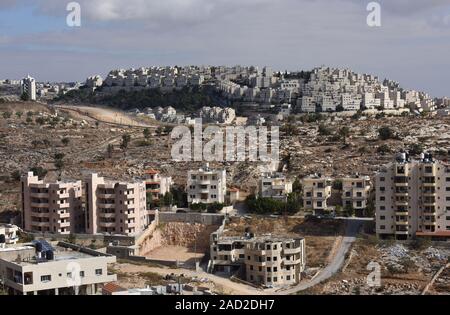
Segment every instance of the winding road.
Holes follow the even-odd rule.
[[[363,219],[353,218],[349,219],[345,218],[347,220],[347,224],[345,234],[339,248],[337,250],[335,255],[330,264],[320,271],[318,275],[309,282],[301,283],[295,286],[285,290],[279,290],[273,293],[280,295],[285,295],[294,294],[312,287],[330,278],[337,273],[338,273],[344,264],[346,255],[364,223],[373,219]]]

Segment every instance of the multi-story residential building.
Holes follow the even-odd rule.
[[[226,195],[226,170],[216,170],[210,169],[208,163],[204,168],[197,170],[193,170],[188,172],[187,186],[188,202],[190,204],[205,203],[203,204],[220,203],[224,203]]]
[[[245,270],[245,279],[249,282],[263,286],[283,286],[297,284],[301,279],[301,274],[304,270],[306,265],[305,240],[302,238],[288,238],[268,236],[255,237],[251,236],[245,237],[222,237],[219,232],[211,234],[211,271],[216,272],[223,272],[229,274],[237,273],[242,266]]]
[[[36,99],[36,83],[35,79],[28,75],[28,76],[21,81],[21,92],[22,94],[27,96],[28,100],[35,101]]]
[[[304,209],[309,210],[313,210],[315,213],[329,210],[328,201],[331,196],[332,184],[331,178],[321,176],[320,174],[315,174],[307,177],[303,178],[302,182],[303,184],[303,203]]]
[[[0,249],[3,245],[7,245],[16,244],[19,239],[18,237],[18,233],[19,229],[17,226],[9,224],[0,224]]]
[[[434,238],[450,238],[450,165],[445,163],[434,160],[430,154],[422,154],[420,160],[413,160],[405,153],[400,153],[395,162],[385,165],[376,176],[376,232],[381,237],[394,237],[399,240],[411,239],[417,236],[424,236]]]
[[[51,233],[60,234],[68,234],[83,231],[84,227],[84,215],[82,207],[82,181],[45,183],[31,172],[30,172],[21,178],[22,210],[22,221],[23,227],[26,231]]]
[[[144,181],[128,182],[119,182],[107,181],[96,174],[92,174],[85,180],[86,206],[86,231],[90,234],[105,234],[136,235],[145,230],[148,224],[148,218],[146,208],[146,185]]]
[[[348,207],[352,207],[356,211],[361,212],[367,208],[369,195],[370,195],[371,187],[370,177],[357,174],[353,176],[347,177],[342,179],[342,199],[344,208]]]
[[[150,169],[145,172],[145,182],[147,195],[151,193],[152,201],[156,201],[166,194],[170,191],[173,184],[172,178],[163,176],[156,170]]]
[[[288,180],[284,174],[278,173],[274,173],[270,174],[263,174],[259,181],[259,196],[263,198],[269,198],[282,200],[286,200],[288,195],[292,192],[292,181]]]
[[[108,264],[116,263],[116,257],[75,245],[61,242],[53,246],[44,241],[33,241],[33,244],[12,247],[5,249],[0,249],[0,277],[9,295],[93,295],[100,291],[101,285],[118,280],[116,276],[108,272]]]

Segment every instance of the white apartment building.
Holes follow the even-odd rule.
[[[329,209],[328,205],[328,201],[331,196],[332,184],[331,178],[325,177],[319,174],[315,174],[307,177],[303,178],[302,182],[303,186],[303,206],[305,210],[313,210],[314,213],[327,211]]]
[[[369,176],[364,176],[357,174],[353,176],[342,178],[342,198],[343,204],[341,205],[345,208],[348,207],[352,207],[356,211],[362,211],[366,209],[368,204],[367,204],[371,189],[371,182]]]
[[[94,76],[88,77],[86,80],[85,85],[90,88],[94,88],[101,87],[103,84],[103,80],[101,76],[100,75],[96,75]]]
[[[224,203],[226,195],[226,170],[216,170],[210,169],[208,163],[205,167],[198,170],[192,170],[188,172],[187,186],[188,202],[190,204],[196,204],[201,203],[205,204],[218,203]]]
[[[259,181],[259,196],[263,198],[269,198],[283,200],[283,201],[287,200],[287,196],[292,192],[292,181],[288,180],[284,174],[278,173],[272,173],[270,174],[263,174]]]
[[[84,215],[82,207],[82,181],[45,183],[31,172],[21,178],[22,216],[22,222],[24,230],[32,232],[40,232],[60,234],[65,234],[76,233],[82,231],[84,227]]]
[[[0,248],[1,248],[7,245],[16,244],[19,239],[18,237],[18,233],[19,229],[17,226],[9,224],[0,224]]]
[[[145,181],[129,182],[119,182],[107,181],[96,174],[92,174],[87,177],[85,182],[86,204],[86,232],[89,234],[107,234],[130,235],[136,235],[143,231],[148,225],[148,218],[146,208],[146,186]]]
[[[376,232],[381,237],[394,237],[399,240],[404,240],[422,236],[434,238],[450,238],[450,165],[442,162],[436,161],[428,154],[423,154],[419,160],[411,160],[406,153],[400,153],[395,162],[385,165],[376,176]]]
[[[36,83],[35,79],[28,75],[28,76],[21,81],[21,93],[24,94],[25,92],[26,96],[27,94],[28,100],[35,101],[36,99]]]
[[[117,281],[117,276],[108,272],[108,265],[116,262],[116,257],[79,246],[61,242],[56,245],[51,245],[44,241],[33,241],[33,244],[0,249],[0,276],[9,295],[94,295],[100,292],[101,286],[106,283]]]
[[[302,97],[301,106],[301,111],[305,113],[315,113],[316,111],[316,105],[315,101],[313,97],[304,96]]]
[[[210,271],[215,272],[225,273],[230,275],[235,273],[243,266],[245,269],[245,277],[246,281],[262,286],[273,286],[278,287],[292,285],[299,283],[301,279],[301,274],[305,269],[306,264],[305,239],[301,238],[296,239],[270,236],[255,237],[251,235],[244,237],[223,237],[217,232],[211,235],[210,249],[211,265]]]

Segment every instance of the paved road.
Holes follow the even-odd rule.
[[[314,279],[310,281],[305,283],[301,283],[294,287],[290,288],[286,290],[280,290],[274,294],[285,295],[294,294],[301,291],[305,290],[318,284],[323,281],[328,279],[337,273],[342,267],[344,263],[346,254],[349,250],[352,244],[356,239],[358,233],[364,222],[369,221],[366,219],[347,219],[347,225],[345,235],[342,241],[340,246],[336,252],[335,256],[329,265],[324,268]]]

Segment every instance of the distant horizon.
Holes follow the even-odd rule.
[[[7,0],[0,3],[0,76],[17,80],[29,74],[41,82],[82,82],[87,77],[117,68],[128,68],[143,65],[230,65],[243,64],[266,65],[279,71],[309,69],[322,65],[338,68],[348,68],[358,73],[367,73],[399,82],[404,89],[423,91],[435,97],[450,96],[450,87],[446,79],[450,70],[450,0],[379,0],[381,7],[381,27],[370,27],[367,23],[369,0],[245,0],[173,0],[157,1],[77,0],[81,8],[81,27],[70,27],[67,23],[67,1],[42,0],[32,3],[27,0]]]
[[[20,80],[24,78],[29,75],[35,79],[37,83],[84,83],[88,77],[98,75],[100,75],[104,80],[110,71],[121,69],[127,70],[132,68],[134,69],[156,67],[167,67],[165,66],[173,67],[177,66],[178,67],[196,66],[198,67],[203,66],[218,67],[222,66],[229,67],[237,66],[250,67],[252,66],[257,67],[260,69],[267,67],[271,68],[275,72],[280,72],[282,73],[286,71],[289,73],[294,73],[303,71],[308,72],[321,67],[344,70],[344,69],[349,70],[355,73],[360,74],[372,75],[378,78],[381,83],[385,80],[389,80],[398,83],[400,88],[407,90],[414,90],[420,92],[426,93],[433,98],[441,98],[450,97],[450,93],[447,95],[435,95],[423,89],[419,88],[410,88],[404,85],[399,81],[391,78],[383,77],[379,75],[373,73],[357,71],[349,67],[340,67],[324,65],[316,66],[310,69],[302,69],[292,70],[288,69],[280,70],[276,68],[269,66],[247,65],[240,64],[230,65],[217,65],[195,64],[183,65],[177,64],[172,65],[158,65],[127,67],[119,67],[111,69],[104,73],[93,73],[88,75],[84,78],[79,80],[43,80],[33,74],[29,73],[20,78],[0,78],[0,80]]]

